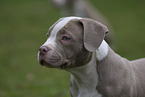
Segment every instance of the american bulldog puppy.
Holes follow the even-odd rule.
[[[108,31],[107,27],[99,22],[88,18],[74,17],[65,17],[60,19],[55,23],[51,26],[47,34],[48,38],[46,42],[39,48],[38,56],[38,60],[41,65],[51,68],[58,68],[63,69],[71,73],[70,85],[70,89],[71,97],[145,97],[145,58],[140,59],[132,61],[126,59],[117,54],[112,50],[104,39],[104,38]]]

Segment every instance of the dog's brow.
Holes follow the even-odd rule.
[[[56,37],[57,34],[59,30],[61,30],[70,20],[75,19],[82,19],[79,17],[67,17],[65,18],[64,18],[55,25],[52,30],[50,34],[50,36],[55,37]]]
[[[59,19],[56,23],[55,23],[51,26],[47,34],[48,35],[49,35],[48,39],[47,40],[44,44],[44,45],[49,44],[54,45],[57,38],[57,35],[60,30],[70,21],[74,19],[83,19],[79,17],[66,17],[64,18]]]

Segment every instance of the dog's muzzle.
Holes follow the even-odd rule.
[[[46,60],[45,58],[50,49],[47,48],[49,47],[41,46],[39,49],[38,56],[38,60],[39,62],[42,66],[46,64],[46,63],[45,59]]]
[[[68,67],[70,64],[70,62],[64,58],[57,52],[50,48],[45,46],[41,46],[39,49],[38,56],[38,60],[41,65],[44,66],[51,68],[57,68],[55,67],[63,69]]]

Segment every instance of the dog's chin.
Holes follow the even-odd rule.
[[[39,60],[39,63],[43,66],[45,66],[49,68],[53,68],[66,69],[70,67],[71,63],[67,61],[60,61],[62,60],[55,62],[52,63],[51,61]]]

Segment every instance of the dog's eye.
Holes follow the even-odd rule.
[[[64,36],[63,35],[62,40],[66,41],[70,41],[68,40],[72,39],[67,36]]]

